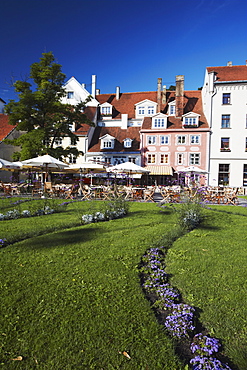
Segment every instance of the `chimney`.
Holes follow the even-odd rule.
[[[176,78],[176,95],[175,93],[176,99],[176,117],[182,117],[183,113],[183,106],[184,88],[184,75],[177,75]]]
[[[100,93],[100,89],[96,89],[96,95],[99,95]]]
[[[158,113],[160,112],[161,108],[161,92],[162,78],[158,78],[157,83],[157,98],[158,108],[157,106]]]
[[[91,96],[92,94],[93,98],[95,98],[96,90],[96,75],[92,75],[92,91]]]
[[[247,65],[247,59],[246,61],[246,67]]]
[[[165,104],[166,102],[166,85],[163,86],[162,100],[162,104]]]
[[[127,129],[128,127],[128,114],[122,114],[121,117],[122,122],[121,129]]]
[[[232,61],[228,61],[227,66],[232,67]]]
[[[85,90],[86,88],[86,84],[84,83],[82,83],[82,86]]]
[[[118,85],[116,88],[116,100],[119,100],[120,96],[120,88]]]

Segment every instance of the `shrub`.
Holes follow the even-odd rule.
[[[197,227],[200,223],[201,224],[204,218],[202,205],[196,200],[191,199],[187,199],[186,201],[179,206],[174,208],[177,214],[178,220],[178,224],[183,228],[190,231]]]

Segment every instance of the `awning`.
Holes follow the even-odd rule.
[[[163,165],[150,165],[146,167],[145,167],[149,172],[150,170],[150,175],[173,175],[173,170],[171,166]]]

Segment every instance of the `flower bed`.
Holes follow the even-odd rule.
[[[231,370],[230,366],[220,361],[217,357],[211,357],[219,352],[220,344],[219,340],[200,333],[196,333],[198,327],[200,327],[196,317],[196,309],[192,306],[183,303],[179,292],[169,284],[169,277],[165,270],[165,257],[162,246],[161,248],[152,248],[143,256],[141,269],[143,280],[143,287],[146,294],[153,303],[153,307],[159,311],[159,316],[168,333],[183,344],[187,341],[186,345],[190,352],[187,356],[191,365],[193,370]]]

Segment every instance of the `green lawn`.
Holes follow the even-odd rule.
[[[101,208],[102,202],[93,202],[82,202],[69,204],[65,212],[44,216],[0,222],[0,237],[12,241],[28,238],[0,250],[1,313],[0,318],[1,334],[0,364],[7,369],[62,369],[108,370],[115,369],[151,370],[177,370],[185,368],[175,355],[172,341],[167,337],[163,326],[158,324],[140,286],[139,263],[144,252],[172,230],[176,223],[175,216],[168,207],[163,212],[153,203],[133,203],[128,216],[121,219],[80,226],[80,215]],[[207,219],[203,226],[178,239],[169,250],[166,260],[166,269],[172,276],[172,283],[179,288],[186,302],[201,309],[200,319],[213,335],[223,341],[225,354],[242,370],[247,368],[245,349],[247,344],[246,272],[247,209],[242,207],[214,206],[214,211],[206,210]],[[23,356],[23,361],[13,361],[18,356]],[[124,350],[130,355],[131,359],[123,356]]]
[[[200,319],[213,336],[222,339],[225,353],[241,370],[247,370],[247,358],[246,354],[247,342],[247,275],[246,271],[247,259],[247,209],[243,207],[213,206],[214,211],[207,211],[207,220],[205,226],[193,231],[176,241],[169,251],[166,258],[167,270],[173,276],[171,281],[182,293],[184,298],[188,303],[197,307],[201,310]],[[239,213],[239,216],[231,213]]]
[[[0,271],[1,277],[1,337],[2,345],[0,362],[8,369],[83,369],[87,370],[92,369],[183,369],[174,353],[172,342],[164,333],[164,328],[158,325],[148,302],[145,298],[140,287],[138,264],[145,250],[156,241],[174,224],[174,217],[161,213],[156,205],[135,203],[131,208],[129,216],[118,220],[76,227],[26,240],[1,249]],[[0,226],[4,232],[4,224],[16,225],[16,230],[12,233],[19,237],[18,223],[24,232],[26,224],[29,234],[33,225],[35,231],[39,228],[44,231],[62,222],[62,214],[64,225],[78,222],[78,207],[77,203],[69,205],[66,213],[32,218],[1,222]],[[23,361],[12,361],[18,356],[23,356]],[[130,360],[121,353],[125,351],[130,355]],[[82,202],[84,208],[87,202]]]

